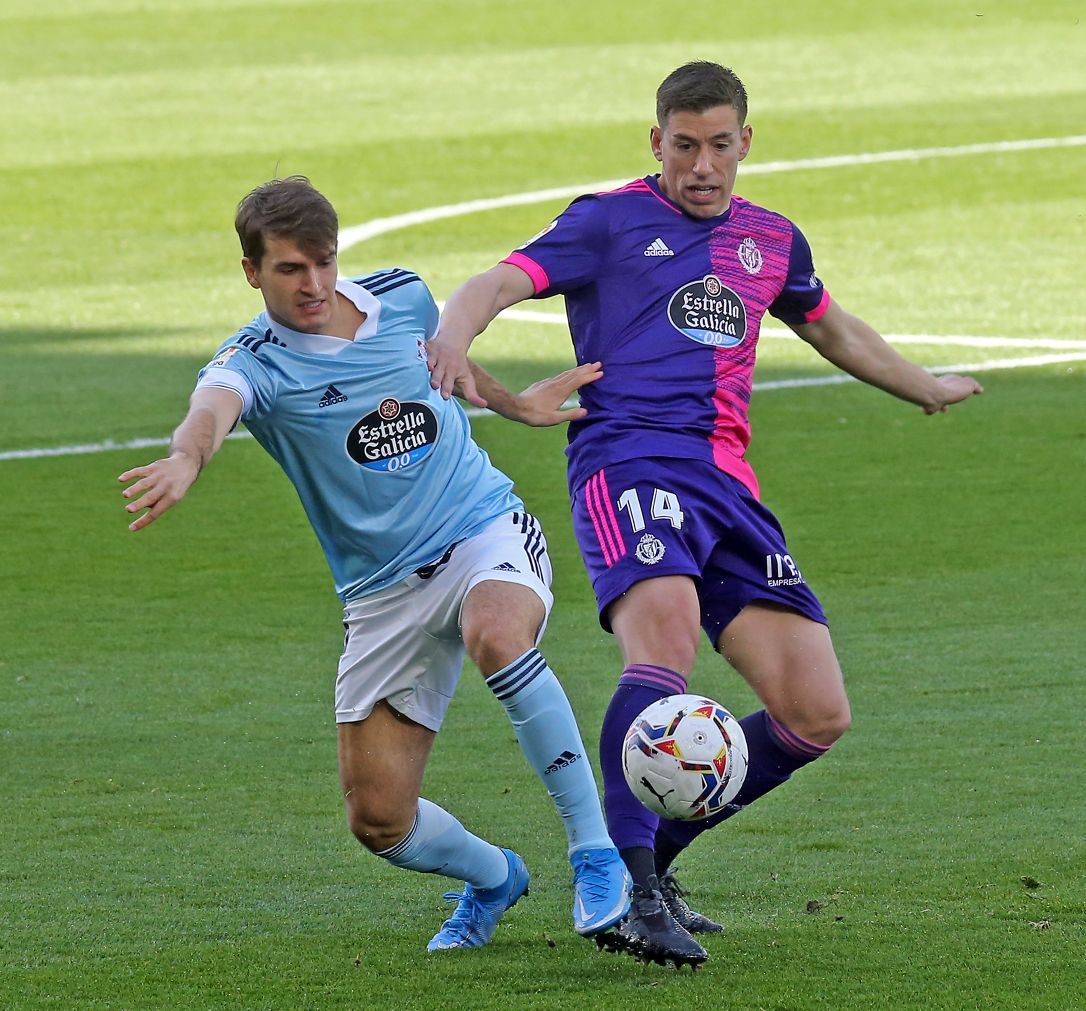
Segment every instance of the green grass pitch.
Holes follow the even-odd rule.
[[[1082,144],[1003,150],[996,143],[1078,136],[1086,117],[1081,4],[935,2],[678,5],[637,1],[524,5],[488,0],[302,3],[298,0],[0,0],[0,850],[0,1009],[736,1008],[1059,1009],[1086,1005],[1086,807],[1083,803],[1086,426],[1081,285],[1086,169]],[[750,89],[755,142],[737,190],[798,220],[832,294],[927,366],[976,365],[985,397],[934,418],[858,384],[774,386],[831,374],[799,341],[768,336],[761,349],[751,455],[796,556],[827,608],[854,704],[855,727],[824,760],[699,844],[681,870],[700,907],[728,924],[696,976],[602,954],[573,934],[563,832],[497,707],[470,664],[427,773],[426,792],[483,835],[523,852],[534,884],[486,949],[434,958],[423,949],[443,917],[446,880],[397,871],[364,854],[345,829],[336,775],[331,703],[340,614],[320,552],[288,484],[251,440],[230,441],[182,506],[146,533],[129,535],[115,475],[160,453],[156,447],[44,456],[19,451],[165,438],[182,413],[197,368],[259,305],[243,281],[230,220],[238,197],[273,174],[305,173],[334,200],[344,227],[425,208],[640,175],[654,168],[647,146],[655,86],[672,67],[696,57],[734,65]],[[591,750],[620,665],[614,643],[600,631],[569,527],[560,431],[531,431],[484,416],[474,431],[546,525],[555,562],[557,607],[543,648],[567,687]],[[396,264],[417,268],[440,297],[541,228],[566,202],[552,199],[394,229],[344,250],[343,273]],[[514,386],[571,363],[565,328],[546,318],[498,320],[476,346],[481,361]],[[706,648],[691,685],[743,713],[753,698]],[[976,151],[763,172],[768,163],[967,145]]]

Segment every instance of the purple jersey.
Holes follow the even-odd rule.
[[[563,293],[578,363],[602,361],[605,377],[579,391],[588,416],[569,425],[569,479],[572,492],[602,466],[640,457],[686,458],[706,461],[738,479],[757,497],[758,483],[745,457],[750,435],[748,410],[760,323],[766,311],[794,326],[815,321],[825,313],[830,298],[814,271],[810,249],[800,230],[785,217],[734,196],[726,213],[708,220],[691,217],[661,192],[657,176],[648,176],[613,191],[577,198],[550,227],[504,260],[528,273],[538,298]]]

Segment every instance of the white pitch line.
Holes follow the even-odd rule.
[[[917,148],[745,165],[744,175],[763,174],[935,158],[1080,146],[1086,145],[1086,134],[944,147]],[[624,186],[628,178],[521,193],[430,208],[370,221],[339,231],[339,251],[344,251],[368,239],[419,224],[511,206],[531,204]],[[0,461],[93,454],[122,449],[139,449],[169,445],[169,438],[144,438],[121,441],[108,440],[99,443],[0,451]],[[1014,338],[962,336],[892,335],[886,339],[902,344],[939,344],[982,347],[1042,347],[1046,349],[1086,347],[1086,341],[1027,341]],[[995,370],[1086,360],[1086,355],[1067,354],[1002,360],[932,368],[933,373]],[[855,381],[850,375],[837,375],[755,383],[754,391],[828,385]],[[505,318],[564,324],[564,315],[509,309],[502,314]],[[792,336],[790,331],[768,328],[761,335],[774,338]],[[466,412],[473,417],[487,415],[489,411],[471,408]],[[251,439],[248,432],[235,432],[228,439]]]
[[[968,373],[1014,369],[1086,361],[1086,354],[1074,354],[1052,355],[997,359],[976,363],[963,363],[926,367],[926,371],[936,375],[951,373]],[[835,385],[860,381],[845,373],[835,373],[828,376],[766,381],[753,384],[753,391],[802,388]]]
[[[1086,340],[1034,339],[991,336],[914,334],[883,334],[884,338],[891,343],[934,346],[956,346],[990,348],[1012,348],[1058,350],[1086,350]],[[568,324],[565,314],[514,308],[503,310],[499,318],[519,321],[561,325]],[[796,339],[797,335],[787,328],[765,327],[760,330],[760,338],[785,339]]]
[[[122,441],[108,440],[98,443],[83,444],[5,451],[0,452],[0,461],[95,454],[117,450],[125,450],[169,446],[170,437],[158,437],[156,438],[138,438]],[[229,434],[226,439],[252,439],[251,434],[246,431]]]
[[[107,440],[100,443],[16,450],[0,451],[0,461],[94,454],[112,451],[167,446],[171,440],[164,438],[141,438],[124,441]],[[1086,353],[1022,357],[930,367],[926,370],[934,374],[953,373],[968,373],[1042,366],[1065,363],[1086,362]],[[848,374],[837,373],[826,376],[757,382],[752,385],[755,392],[772,390],[835,385],[858,381]],[[492,416],[489,410],[471,407],[466,409],[468,416],[473,418]],[[252,439],[251,434],[245,431],[232,433],[227,439]],[[565,406],[576,406],[576,401],[570,400]]]
[[[527,205],[613,189],[626,184],[630,178],[592,182],[427,208],[369,221],[342,229],[339,234],[340,253],[371,238],[420,224],[513,206]],[[1013,152],[1086,145],[1086,135],[980,143],[948,147],[915,148],[763,163],[751,163],[743,166],[743,176],[803,170],[811,170],[937,158]]]
[[[962,373],[1005,370],[1086,361],[1086,353],[1069,353],[1066,354],[1041,355],[989,360],[980,362],[954,364],[925,367],[932,374],[954,373]]]

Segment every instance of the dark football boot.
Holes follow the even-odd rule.
[[[633,886],[630,914],[598,942],[601,949],[613,951],[627,951],[637,960],[665,965],[671,961],[677,969],[687,963],[695,970],[708,959],[708,953],[675,919],[665,904],[656,877],[650,876],[647,887]]]
[[[685,900],[686,892],[682,889],[673,872],[669,871],[660,878],[659,885],[663,902],[678,924],[691,934],[702,933],[718,933],[724,930],[722,925],[691,909]]]

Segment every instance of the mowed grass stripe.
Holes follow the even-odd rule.
[[[413,57],[408,52],[364,51],[372,9],[325,5],[314,12],[312,32],[332,31],[343,48],[338,55],[299,53],[296,40],[277,58],[258,33],[250,47],[238,46],[238,31],[197,14],[184,31],[165,18],[142,45],[120,33],[105,33],[104,46],[82,51],[77,35],[63,76],[0,78],[0,102],[7,112],[0,126],[0,168],[96,163],[181,149],[190,154],[282,152],[285,131],[293,144],[315,135],[333,143],[343,135],[345,109],[370,136],[395,137],[401,129],[400,109],[411,108],[411,133],[432,138],[561,125],[580,130],[613,122],[646,123],[660,71],[691,56],[688,43],[598,45],[594,40],[563,46],[520,47],[475,49],[465,37],[460,48]],[[744,43],[743,64],[758,118],[818,105],[820,96],[833,95],[836,111],[897,106],[903,93],[915,105],[1017,96],[1017,77],[1035,68],[1031,93],[1039,100],[1082,92],[1076,37],[1055,24],[1028,23],[991,28],[984,38],[984,57],[933,27],[903,31],[895,47],[873,46],[871,37],[860,31],[834,39],[835,60],[825,60],[826,41],[797,35],[787,39],[791,64],[805,67],[803,88],[779,73],[782,38],[756,39]],[[179,37],[177,48],[156,50],[156,70],[123,71],[127,63],[140,68],[152,39]],[[36,43],[30,20],[26,38],[10,32],[8,65]],[[472,96],[485,115],[463,116],[464,96]],[[207,49],[211,65],[204,73],[192,56]],[[82,67],[75,53],[94,52]],[[914,47],[922,47],[927,59],[918,61]],[[48,25],[40,49],[48,53]]]

